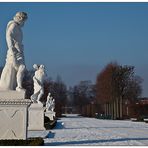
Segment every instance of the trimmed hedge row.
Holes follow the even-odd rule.
[[[57,121],[55,120],[53,121],[47,122],[43,125],[45,126],[46,130],[53,129],[56,125]]]
[[[43,146],[44,145],[44,141],[43,138],[39,137],[35,137],[37,138],[30,138],[26,140],[0,140],[0,146]]]
[[[55,118],[52,122],[48,117],[45,116],[44,121],[44,125],[46,129],[46,130],[54,128],[56,126],[57,120]]]

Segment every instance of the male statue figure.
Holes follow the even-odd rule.
[[[13,19],[14,20],[9,21],[7,25],[6,34],[6,40],[8,48],[6,60],[6,63],[1,75],[0,84],[0,89],[3,90],[15,90],[19,91],[23,90],[22,85],[22,81],[24,73],[25,68],[24,55],[23,51],[24,49],[22,42],[23,38],[23,34],[21,28],[24,24],[27,19],[27,14],[24,12],[17,12]]]

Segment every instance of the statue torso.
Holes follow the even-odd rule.
[[[23,33],[21,29],[21,26],[19,25],[14,21],[10,21],[7,25],[6,36],[6,40],[8,45],[11,39],[15,44],[15,47],[21,49],[22,47]]]

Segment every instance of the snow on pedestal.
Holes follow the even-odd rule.
[[[8,90],[0,90],[0,99],[7,100],[18,100],[26,98],[25,97],[25,95],[26,91],[22,91]]]

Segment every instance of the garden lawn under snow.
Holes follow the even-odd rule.
[[[66,116],[68,117],[61,118],[61,119],[57,121],[57,124],[55,128],[51,130],[47,137],[47,138],[44,139],[45,145],[57,146],[61,146],[65,145],[69,146],[82,145],[90,145],[88,146],[97,145],[107,145],[105,146],[112,145],[117,145],[115,146],[122,145],[130,145],[137,146],[148,145],[148,124],[143,122],[121,121],[123,120],[103,120],[92,118],[87,118],[78,116],[76,115],[70,114]]]

